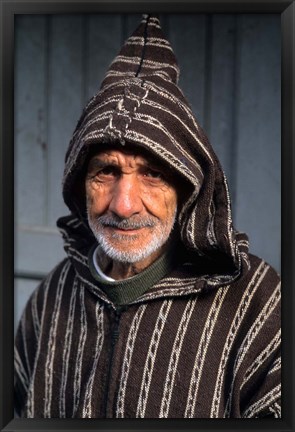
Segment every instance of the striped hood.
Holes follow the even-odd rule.
[[[175,56],[169,43],[163,35],[158,18],[151,16],[144,16],[139,26],[125,44],[110,66],[102,83],[100,91],[91,99],[85,108],[75,130],[67,152],[63,183],[63,194],[65,202],[74,215],[85,216],[85,203],[78,199],[78,186],[82,184],[85,173],[85,161],[90,150],[94,148],[99,149],[99,145],[119,142],[122,146],[132,144],[151,152],[167,164],[186,181],[190,194],[179,210],[177,223],[182,243],[193,259],[203,257],[212,263],[211,283],[215,285],[226,283],[240,275],[243,263],[248,264],[248,246],[247,237],[238,233],[233,229],[229,195],[226,179],[219,162],[205,134],[197,122],[182,92],[178,86],[179,70]]]

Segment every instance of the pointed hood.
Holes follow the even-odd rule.
[[[101,88],[126,78],[138,77],[144,79],[150,79],[154,77],[161,77],[176,84],[178,83],[179,75],[179,70],[176,58],[170,44],[164,37],[158,18],[153,16],[143,16],[142,21],[132,35],[128,39],[117,56],[111,64],[109,69],[102,83]]]
[[[134,145],[154,154],[184,179],[189,192],[188,197],[179,210],[178,225],[182,243],[192,256],[205,257],[217,266],[210,277],[210,283],[216,285],[231,280],[240,274],[244,258],[247,265],[247,238],[235,232],[232,225],[230,202],[226,179],[219,162],[206,136],[196,120],[182,92],[178,86],[179,71],[176,59],[170,44],[163,35],[158,18],[153,16],[144,16],[138,27],[122,48],[110,66],[102,83],[100,91],[92,98],[85,108],[75,130],[67,152],[63,183],[63,194],[65,202],[74,214],[80,213],[85,216],[85,204],[78,196],[77,189],[84,181],[86,157],[92,149],[99,150],[99,146],[109,144]]]

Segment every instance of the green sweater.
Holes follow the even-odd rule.
[[[133,302],[143,294],[172,270],[175,264],[175,252],[173,247],[145,270],[134,276],[127,279],[115,281],[107,281],[99,276],[95,268],[93,260],[93,255],[97,245],[95,244],[93,248],[91,248],[88,257],[88,264],[92,275],[99,285],[100,289],[102,289],[111,301],[117,306],[122,306]]]

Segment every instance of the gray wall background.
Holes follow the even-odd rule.
[[[250,252],[263,257],[280,272],[280,208],[281,186],[280,158],[281,142],[280,72],[281,62],[280,15],[261,14],[209,14],[160,14],[163,29],[175,52],[181,71],[180,86],[186,95],[199,122],[205,130],[222,164],[229,182],[235,228],[250,235]],[[64,257],[62,240],[55,226],[57,218],[68,213],[61,196],[61,182],[65,152],[82,108],[90,97],[97,92],[106,70],[123,43],[139,23],[140,15],[114,14],[100,15],[18,15],[15,20],[15,322],[17,323],[27,299],[42,277]]]

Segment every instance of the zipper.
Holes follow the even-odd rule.
[[[113,364],[115,347],[119,337],[119,329],[120,319],[123,311],[127,308],[123,306],[119,306],[115,311],[115,321],[111,336],[111,345],[110,358],[108,370],[107,375],[106,385],[105,392],[105,418],[107,418],[108,402],[109,394],[109,390],[111,379],[111,375]]]
[[[115,324],[112,332],[111,339],[112,352],[111,353],[111,362],[113,359],[113,352],[117,341],[119,336],[119,327],[121,314],[122,312],[121,308],[115,311]]]

